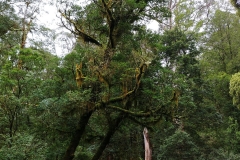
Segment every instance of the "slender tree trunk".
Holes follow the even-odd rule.
[[[79,143],[84,132],[86,126],[93,112],[94,111],[89,111],[91,112],[87,112],[82,115],[78,123],[77,128],[74,132],[71,139],[70,143],[66,152],[65,153],[63,160],[72,160],[74,158],[74,154],[77,147]]]
[[[100,145],[97,151],[92,159],[93,160],[99,160],[104,150],[109,143],[111,138],[114,134],[120,123],[121,123],[124,118],[123,114],[120,114],[116,120],[110,125],[108,131]]]
[[[152,153],[151,149],[150,144],[149,134],[147,129],[145,126],[143,133],[144,138],[145,152],[145,160],[151,160],[152,158]]]

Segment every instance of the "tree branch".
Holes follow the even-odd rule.
[[[60,15],[65,18],[68,22],[74,26],[74,29],[77,31],[70,31],[75,34],[76,34],[84,40],[84,42],[89,42],[99,46],[102,46],[102,44],[95,39],[85,33],[77,26],[76,22],[71,19],[64,13],[60,10],[58,11],[62,14]]]
[[[115,26],[115,19],[114,19],[110,10],[104,0],[102,0],[102,3],[105,10],[107,14],[107,19],[109,27],[109,40],[111,48],[115,48],[116,46],[115,41],[114,43],[113,33]]]
[[[113,98],[106,102],[106,104],[108,104],[122,101],[124,99],[127,97],[129,97],[135,93],[136,93],[136,92],[138,89],[142,78],[147,68],[147,64],[143,63],[145,64],[142,64],[138,69],[137,67],[138,73],[136,73],[136,83],[134,88],[132,88],[134,89],[130,91],[122,95],[121,95],[118,97]]]
[[[107,107],[121,111],[125,113],[130,114],[134,116],[141,117],[146,117],[151,115],[151,112],[144,112],[146,113],[142,112],[135,112],[125,109],[123,109],[123,108],[111,105],[108,105]]]

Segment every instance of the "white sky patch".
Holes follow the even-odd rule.
[[[58,25],[56,25],[60,22],[59,21],[57,17],[57,8],[54,6],[52,6],[48,5],[50,6],[45,6],[43,13],[42,11],[38,18],[42,25],[46,26],[48,28],[53,29],[57,29],[58,27]]]
[[[147,25],[147,29],[149,29],[157,32],[159,30],[159,26],[158,22],[154,20],[150,20],[148,24]]]

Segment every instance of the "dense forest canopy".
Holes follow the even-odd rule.
[[[74,1],[70,0],[45,1],[39,0],[0,0],[0,7],[0,160],[75,160],[124,159],[128,160],[143,159],[148,160],[145,155],[144,140],[149,139],[152,159],[167,160],[180,160],[187,159],[200,160],[239,159],[240,128],[238,123],[240,119],[240,23],[238,13],[239,8],[238,1],[227,0],[222,2],[209,0],[201,1],[185,0],[105,0]],[[52,18],[52,24],[45,24],[43,14]],[[51,8],[56,11],[55,15],[49,14],[46,8]],[[151,24],[157,24],[155,31],[149,29]],[[58,22],[56,27],[52,27],[54,22]],[[61,56],[55,53],[66,53]]]

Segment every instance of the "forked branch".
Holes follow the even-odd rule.
[[[64,13],[60,10],[58,11],[60,12],[62,17],[63,17],[67,20],[69,24],[73,25],[73,26],[75,30],[74,31],[65,26],[63,22],[62,22],[64,26],[74,34],[78,36],[83,39],[84,42],[87,42],[92,43],[98,46],[102,46],[103,45],[94,38],[89,35],[88,35],[81,30],[78,26],[77,23]]]

